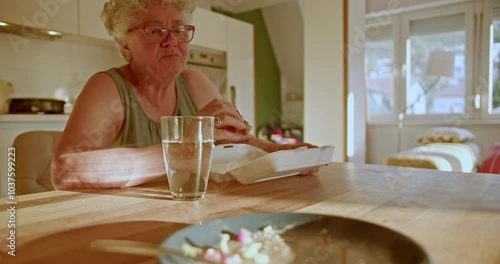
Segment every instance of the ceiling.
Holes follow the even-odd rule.
[[[207,8],[207,6],[212,6],[221,8],[229,12],[237,14],[269,6],[286,2],[293,1],[295,0],[197,0],[197,5],[203,7]]]
[[[462,2],[468,0],[365,0],[366,6],[366,13],[373,13],[378,12],[391,11],[391,9],[404,8],[408,8],[414,6],[422,5],[435,4],[438,2],[443,3],[450,2],[448,3],[457,2]]]

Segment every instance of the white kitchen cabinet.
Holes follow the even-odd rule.
[[[109,0],[78,0],[79,8],[79,35],[89,37],[112,41],[113,39],[107,32],[105,28],[104,23],[100,16],[102,10],[105,2]]]
[[[28,26],[58,31],[65,33],[78,34],[78,4],[77,0],[23,0],[19,1],[7,0],[0,0],[0,21],[8,22]]]
[[[209,49],[226,52],[227,58],[227,90],[229,95],[227,99],[237,106],[240,112],[249,123],[254,127],[256,123],[255,104],[254,35],[254,25],[235,19],[198,7],[193,15],[194,17],[192,24],[196,26],[195,35],[190,44],[196,46]],[[255,128],[251,131],[255,134]]]
[[[193,14],[193,21],[192,23],[195,27],[195,31],[193,41],[192,39],[191,44],[216,50],[223,51],[227,51],[227,37],[228,25],[227,23],[228,17],[202,8],[197,8]]]
[[[254,53],[254,28],[252,24],[244,22],[228,17],[227,53],[228,85],[231,99],[244,117],[254,128],[252,131],[255,135],[255,127],[256,123],[255,112],[255,106]]]
[[[0,197],[5,197],[7,194],[7,158],[8,148],[11,147],[16,136],[27,131],[37,130],[58,131],[63,131],[69,116],[67,115],[34,115],[12,114],[7,114],[5,115],[0,115],[0,151],[1,149],[0,158]]]

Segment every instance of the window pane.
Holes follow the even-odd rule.
[[[491,64],[492,70],[490,71],[492,74],[492,84],[491,89],[489,94],[491,110],[490,113],[495,114],[500,114],[500,76],[499,72],[500,68],[500,20],[498,20],[493,22],[493,32],[491,52],[492,59],[491,57],[492,66]]]
[[[408,107],[406,113],[415,115],[432,114],[464,113],[465,107],[465,31],[461,30],[460,31],[442,32],[441,28],[440,33],[432,34],[423,34],[413,35],[409,38],[407,51],[410,55],[410,67],[406,90],[406,106]],[[450,65],[453,69],[453,77],[427,75],[426,71],[429,55],[432,51],[441,50],[455,53],[454,65]]]
[[[367,95],[368,111],[369,115],[391,114],[393,112],[394,100],[394,77],[393,70],[394,50],[392,38],[381,40],[380,39],[367,41],[365,47],[365,69],[367,89]]]

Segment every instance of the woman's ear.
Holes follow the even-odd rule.
[[[132,57],[132,54],[129,48],[129,45],[127,41],[126,40],[122,40],[121,39],[120,44],[122,47],[123,53],[126,57],[127,61],[130,61]]]

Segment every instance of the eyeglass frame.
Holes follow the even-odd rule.
[[[129,29],[127,32],[131,32],[141,30],[145,38],[151,41],[154,41],[148,38],[145,31],[145,28],[153,26],[160,28],[162,33],[167,32],[167,33],[164,38],[157,41],[155,42],[161,42],[165,40],[172,31],[172,33],[177,29],[182,28],[186,28],[190,30],[192,30],[192,35],[189,41],[181,41],[174,35],[174,36],[179,43],[187,43],[191,42],[194,37],[195,30],[195,26],[193,25],[182,25],[170,28],[165,28],[161,26],[157,25],[144,24],[144,25],[137,26]]]

